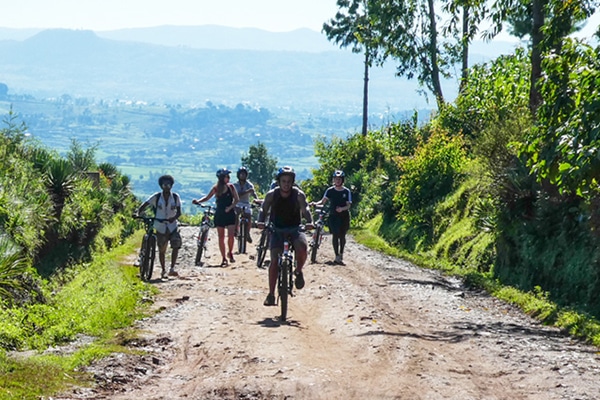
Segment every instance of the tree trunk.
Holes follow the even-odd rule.
[[[467,3],[463,8],[462,43],[462,63],[461,80],[460,85],[459,92],[462,93],[467,84],[468,79],[469,57],[469,20],[470,16],[469,14],[470,8]]]
[[[532,41],[531,64],[530,90],[529,103],[530,110],[534,115],[542,101],[540,93],[537,89],[537,85],[542,73],[541,63],[542,59],[541,55],[542,51],[541,47],[543,38],[542,26],[544,25],[544,21],[543,0],[532,0],[532,30],[531,37]]]
[[[440,79],[440,71],[437,59],[437,30],[435,18],[434,0],[428,0],[429,14],[430,28],[429,35],[430,33],[429,53],[431,65],[431,78],[432,88],[437,101],[438,109],[441,109],[445,102],[444,99]]]
[[[365,136],[367,135],[368,125],[368,92],[369,70],[370,59],[369,56],[369,49],[367,48],[365,49],[364,72],[364,76],[363,99],[363,108],[362,131],[362,135]]]

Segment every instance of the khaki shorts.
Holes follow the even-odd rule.
[[[157,232],[156,234],[157,238],[157,242],[159,253],[165,253],[167,249],[167,244],[168,246],[169,242],[172,249],[178,249],[182,247],[182,239],[177,229],[174,232],[162,234]]]

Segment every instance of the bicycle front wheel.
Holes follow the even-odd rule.
[[[150,252],[149,257],[149,262],[147,270],[147,281],[150,281],[152,277],[153,270],[156,254],[156,246],[157,238],[155,235],[151,235],[149,239],[149,248]]]
[[[140,277],[143,281],[147,282],[151,279],[155,254],[156,236],[145,234],[142,244],[140,266]]]
[[[288,304],[288,297],[290,290],[290,282],[291,266],[288,259],[281,259],[280,262],[280,270],[278,286],[281,310],[281,321],[286,321],[287,316]]]
[[[318,249],[321,241],[322,232],[322,228],[321,227],[317,227],[314,234],[313,239],[311,243],[311,263],[315,263],[316,262]]]
[[[198,244],[196,256],[195,261],[195,265],[197,266],[201,266],[202,264],[201,259],[205,249],[205,247],[207,240],[208,231],[205,231],[201,233],[197,243]]]
[[[268,249],[268,229],[264,229],[261,234],[258,246],[257,247],[257,255],[256,259],[257,267],[262,268],[265,260]]]
[[[238,233],[238,251],[241,255],[242,254],[246,252],[246,236],[247,238],[246,228],[247,228],[245,223],[242,219],[240,222],[239,220]]]

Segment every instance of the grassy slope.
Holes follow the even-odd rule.
[[[0,399],[37,399],[55,395],[72,384],[85,385],[90,381],[90,377],[77,373],[77,367],[117,351],[127,351],[119,344],[135,333],[129,330],[134,321],[147,313],[147,301],[156,290],[150,285],[142,283],[137,276],[137,269],[124,259],[135,252],[141,238],[139,231],[123,245],[108,253],[100,255],[92,264],[82,267],[70,281],[54,294],[42,311],[37,313],[35,307],[20,314],[7,309],[0,325],[1,337],[9,335],[8,328],[13,328],[12,334],[18,335],[25,348],[37,349],[41,352],[28,357],[19,357],[0,353]],[[74,352],[62,355],[40,353],[45,349],[73,339],[76,335],[91,336],[95,339],[92,343],[79,345]],[[35,318],[41,329],[33,333],[24,322]],[[20,325],[14,320],[15,316],[22,319]],[[13,331],[21,328],[20,333]]]
[[[352,233],[357,241],[375,250],[394,256],[404,258],[425,268],[440,269],[449,274],[460,276],[465,280],[466,284],[482,288],[492,295],[500,299],[516,305],[528,314],[533,316],[546,324],[555,326],[563,329],[573,336],[581,338],[595,345],[600,347],[600,322],[591,317],[566,308],[562,308],[548,300],[547,293],[537,290],[533,292],[522,292],[512,287],[503,285],[486,272],[478,272],[471,269],[467,270],[427,254],[413,254],[402,251],[390,245],[378,234],[384,228],[382,218],[379,216],[371,221],[362,229],[354,229]]]

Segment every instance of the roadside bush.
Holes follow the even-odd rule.
[[[528,110],[529,98],[529,91],[530,61],[527,52],[519,47],[514,54],[501,56],[490,62],[472,67],[469,71],[469,81],[453,104],[447,104],[439,113],[436,122],[450,132],[461,133],[465,138],[468,147],[476,148],[481,145],[480,141],[489,141],[489,137],[482,137],[482,133],[499,122],[514,119],[515,113],[520,113],[520,110]]]
[[[417,128],[417,113],[413,117],[405,122],[393,123],[377,131],[369,131],[365,137],[360,133],[356,133],[345,140],[334,137],[328,142],[323,139],[317,140],[315,147],[315,152],[320,164],[319,169],[313,170],[313,178],[303,182],[302,187],[307,194],[309,199],[320,200],[326,188],[331,186],[332,173],[338,169],[344,170],[346,176],[345,185],[352,191],[353,199],[353,205],[351,209],[353,225],[359,225],[372,218],[379,213],[383,213],[387,216],[396,214],[395,205],[392,201],[394,189],[390,186],[390,182],[397,182],[399,175],[399,169],[393,157],[410,155],[418,145],[422,137],[423,132]]]
[[[427,237],[429,242],[433,237],[433,218],[435,206],[456,188],[464,173],[463,169],[467,159],[463,141],[461,136],[450,137],[444,130],[434,128],[433,133],[429,140],[416,149],[414,156],[396,158],[400,169],[400,176],[394,198],[394,208],[400,210],[398,217],[411,227],[416,229]]]

